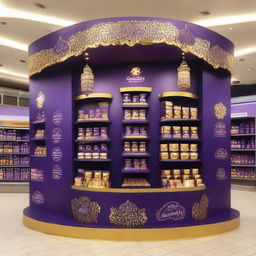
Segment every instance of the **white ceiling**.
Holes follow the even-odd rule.
[[[64,19],[75,23],[88,20],[107,17],[128,16],[150,16],[184,20],[191,22],[196,22],[202,20],[237,15],[254,14],[256,18],[256,0],[248,0],[244,1],[238,0],[184,0],[180,1],[172,0],[89,0],[33,0],[0,0],[0,22],[6,22],[6,25],[0,25],[0,38],[2,37],[17,41],[27,45],[46,34],[61,28],[62,26],[55,25],[23,19],[4,17],[2,16],[10,16],[11,12],[5,13],[1,12],[1,5],[10,8],[21,11]],[[256,21],[251,22],[241,23],[211,27],[209,28],[221,34],[231,40],[235,45],[235,51],[251,47],[256,47]],[[233,79],[239,80],[241,84],[256,84],[256,52],[235,58],[235,66]],[[0,62],[3,66],[0,69],[7,69],[17,73],[27,75],[27,64],[19,61],[22,59],[27,60],[27,52],[5,46],[0,45]],[[23,88],[29,88],[26,79],[15,81],[13,76],[7,75],[3,78],[0,70],[0,84],[8,81],[9,86],[16,83]],[[34,3],[39,3],[45,5],[45,9],[37,7]],[[204,15],[199,12],[208,10],[211,15]],[[242,58],[245,61],[238,61]],[[251,72],[247,68],[252,68]],[[237,22],[241,21],[237,18]]]

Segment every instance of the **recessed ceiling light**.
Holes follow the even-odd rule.
[[[26,63],[26,60],[22,59],[19,61],[22,63]]]
[[[200,12],[202,15],[210,15],[210,12],[208,10],[205,10]]]
[[[251,71],[252,71],[252,68],[249,68],[246,70]]]
[[[4,65],[0,64],[0,67]]]
[[[35,6],[39,8],[43,9],[47,8],[45,7],[47,6],[40,3],[35,3]]]
[[[234,28],[230,27],[229,26],[229,30],[232,30]]]
[[[236,57],[247,55],[253,53],[255,53],[256,51],[256,46],[253,47],[242,49],[235,51],[234,56],[235,54],[235,58]]]
[[[2,25],[6,25],[7,23],[3,21],[1,22],[0,23]]]

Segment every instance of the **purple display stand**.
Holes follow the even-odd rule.
[[[24,224],[33,229],[47,233],[75,237],[120,240],[162,240],[216,234],[234,229],[239,226],[239,212],[230,208],[230,73],[232,68],[233,52],[233,44],[225,38],[205,28],[186,22],[159,18],[139,17],[127,17],[95,20],[81,23],[59,30],[44,37],[31,44],[29,49],[30,97],[30,130],[32,139],[38,126],[46,130],[45,141],[31,140],[31,153],[37,145],[47,146],[47,157],[31,157],[31,167],[43,170],[43,182],[30,181],[30,206],[24,210]],[[110,108],[110,122],[106,124],[109,128],[110,157],[108,161],[76,161],[77,144],[77,107],[79,103],[74,100],[76,96],[81,95],[80,86],[80,78],[85,62],[83,55],[84,51],[90,54],[90,64],[95,76],[94,93],[112,93]],[[151,188],[126,189],[121,188],[124,175],[131,175],[123,172],[123,125],[123,106],[120,87],[152,87],[149,99],[147,122],[148,128],[148,156],[148,170],[144,173],[151,184]],[[160,127],[160,99],[166,97],[166,92],[176,92],[179,101],[191,105],[196,104],[199,109],[199,119],[192,121],[176,120],[172,125],[197,124],[200,130],[199,149],[200,160],[192,161],[159,161]],[[161,169],[174,169],[199,168],[204,182],[205,186],[189,188],[161,189]],[[73,179],[79,167],[90,169],[109,169],[111,174],[111,189],[95,189],[73,186]],[[177,69],[182,59],[182,51],[186,52],[186,59],[191,69],[191,86],[184,91],[177,86]],[[139,77],[131,77],[130,71],[134,67],[139,67],[141,71]],[[36,117],[43,112],[46,121],[37,121]],[[161,121],[167,123],[171,120]]]

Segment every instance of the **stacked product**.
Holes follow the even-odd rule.
[[[231,164],[238,165],[254,165],[255,163],[255,158],[254,154],[248,154],[236,153],[232,153],[231,156]]]
[[[145,153],[147,151],[146,142],[142,141],[124,141],[124,146],[123,151],[127,153],[130,152],[136,153],[140,152],[144,152]]]
[[[231,149],[255,149],[255,139],[253,138],[245,139],[241,138],[243,139],[232,139],[231,142]]]
[[[81,176],[74,177],[74,185],[76,186],[80,186],[92,188],[109,188],[110,186],[109,176],[109,172],[105,171],[97,170],[92,170],[78,169],[77,173]]]
[[[98,138],[108,138],[108,128],[106,127],[88,127],[86,128],[78,128],[78,133],[77,140],[97,139]]]
[[[31,168],[31,180],[34,181],[40,181],[40,182],[44,181],[44,179],[43,170],[38,169],[34,168]]]
[[[187,187],[204,186],[201,176],[199,173],[199,169],[197,168],[193,168],[191,169],[178,169],[166,170],[162,170],[162,187],[165,188],[182,188]]]
[[[126,158],[125,160],[124,158],[124,170],[146,170],[147,168],[147,159],[139,159],[135,158],[131,159],[130,158]]]
[[[198,113],[197,115],[198,110],[197,107],[191,107],[176,105],[174,105],[172,101],[162,101],[161,104],[161,120],[168,119],[190,119],[194,120],[198,119]]]
[[[78,116],[77,120],[78,122],[82,121],[91,120],[109,120],[109,114],[108,116],[109,108],[109,103],[107,102],[100,102],[96,105],[98,106],[87,108],[89,107],[84,106],[80,107],[78,111]]]
[[[161,128],[161,137],[164,138],[175,138],[192,139],[198,139],[198,127],[196,126],[178,126],[162,125]]]
[[[255,179],[255,168],[231,168],[231,177],[234,178],[238,178],[251,179]]]
[[[3,181],[28,181],[30,177],[30,169],[28,168],[0,168],[0,180]]]
[[[125,131],[124,136],[128,138],[129,137],[136,137],[145,136],[146,138],[147,134],[147,130],[145,126],[125,126]]]
[[[174,160],[180,160],[178,159],[186,160],[190,159],[193,160],[197,160],[198,158],[198,144],[186,143],[164,143],[160,144],[160,159],[163,160],[169,160],[167,159]]]
[[[108,159],[108,145],[104,143],[99,143],[101,144],[95,144],[79,145],[78,148],[77,158],[80,159]]]
[[[148,119],[146,117],[146,109],[125,109],[124,112],[124,120],[144,120]]]
[[[44,138],[45,134],[45,130],[43,129],[37,129],[35,134],[35,138]]]
[[[46,146],[36,146],[34,151],[34,155],[36,156],[45,157],[46,155]]]
[[[124,106],[125,104],[129,105],[136,104],[147,104],[148,102],[148,95],[145,93],[124,93],[123,96],[123,102]]]
[[[0,140],[8,140],[12,141],[19,140],[29,140],[29,135],[28,131],[17,130],[13,129],[14,130],[6,129],[0,129]]]
[[[28,166],[29,164],[29,157],[23,156],[14,156],[16,155],[12,156],[13,155],[9,156],[0,156],[0,166]]]
[[[27,143],[9,142],[0,142],[0,154],[15,154],[15,153],[19,154],[23,153],[24,154],[29,154],[29,144]]]
[[[232,135],[247,134],[254,134],[255,132],[255,125],[254,120],[241,120],[238,122],[233,122],[231,126],[231,133]]]
[[[150,183],[148,182],[146,178],[124,178],[122,186],[124,188],[137,188],[150,187]]]

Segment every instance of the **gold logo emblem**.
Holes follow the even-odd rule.
[[[124,226],[129,228],[131,227],[140,226],[145,224],[148,218],[146,215],[145,208],[143,208],[139,209],[136,205],[128,200],[126,202],[122,204],[117,208],[111,207],[110,210],[109,219],[110,223],[119,226]]]
[[[45,100],[45,96],[43,92],[41,91],[40,91],[37,96],[36,100],[37,104],[37,106],[40,110],[42,108]]]
[[[98,203],[94,201],[91,201],[90,197],[82,196],[81,197],[72,199],[71,202],[71,206],[73,217],[79,221],[83,223],[97,223],[98,216],[101,210],[101,209]]]
[[[224,119],[224,117],[225,117],[227,113],[227,109],[225,105],[222,102],[218,102],[220,103],[215,104],[214,109],[216,118],[219,119]]]
[[[139,76],[141,73],[141,69],[138,67],[133,67],[131,71],[130,72],[131,75],[135,76]]]
[[[203,194],[201,198],[200,202],[195,203],[192,208],[192,217],[196,220],[194,221],[199,221],[203,220],[208,217],[207,216],[208,210],[209,200],[206,194]]]

